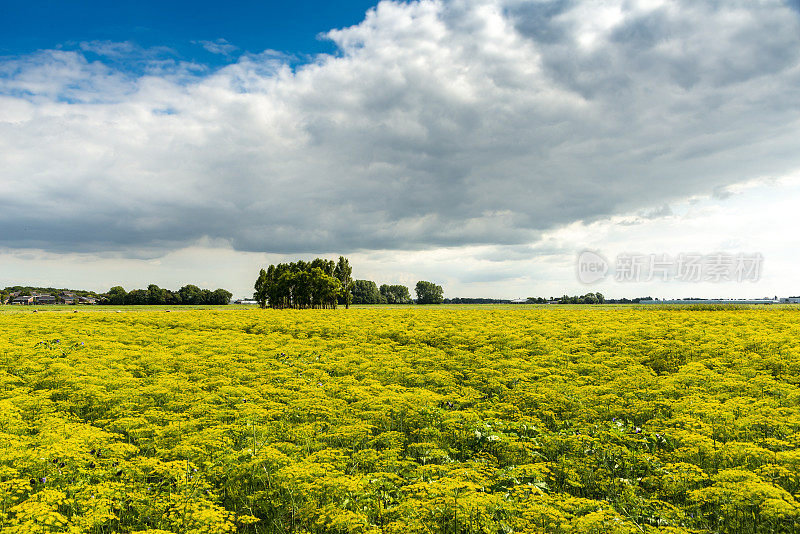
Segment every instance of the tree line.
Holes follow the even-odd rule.
[[[26,286],[10,286],[0,291],[0,302],[9,302],[14,294],[30,295],[34,294],[59,296],[67,293],[77,297],[94,297],[98,304],[114,305],[228,305],[231,299],[232,293],[222,288],[213,290],[202,289],[195,285],[188,284],[175,291],[161,288],[155,284],[151,284],[145,289],[135,289],[128,292],[121,286],[114,286],[105,293],[98,294],[93,291]]]
[[[338,261],[317,258],[309,262],[301,260],[289,263],[280,263],[261,270],[254,286],[254,298],[261,308],[269,307],[274,308],[336,308],[339,303],[348,307],[352,302],[352,269],[347,258],[340,256]]]
[[[507,299],[486,298],[474,297],[455,297],[453,298],[448,298],[443,300],[443,304],[512,304],[514,301]]]
[[[255,283],[253,297],[261,307],[306,309],[307,308],[336,308],[338,304],[347,307],[351,304],[414,304],[407,286],[384,284],[379,287],[373,280],[352,280],[352,268],[347,258],[340,256],[338,261],[317,258],[311,261],[298,260],[294,262],[274,264],[269,265],[267,269],[261,269]],[[419,281],[415,288],[417,304],[437,304],[443,302],[443,288],[429,281]]]
[[[366,280],[354,280],[353,285],[353,304],[441,304],[443,300],[443,287],[428,281],[420,281],[415,285],[416,300],[412,299],[408,287],[403,285],[395,285],[383,284],[379,287],[374,281]]]
[[[353,284],[353,304],[409,304],[413,303],[407,286],[400,285],[390,285],[384,284],[379,287],[374,281],[364,280],[355,280]]]
[[[586,294],[578,296],[579,295],[573,296],[564,295],[558,300],[562,304],[601,304],[605,303],[605,298],[603,294],[598,292],[594,293],[590,292]]]
[[[526,303],[531,304],[557,303],[560,304],[637,304],[643,300],[651,300],[651,297],[638,297],[631,299],[626,298],[616,299],[609,299],[599,292],[594,293],[590,292],[586,294],[570,296],[566,294],[559,298],[528,297]]]
[[[105,294],[101,296],[100,304],[121,305],[228,305],[233,293],[221,288],[214,290],[202,289],[195,285],[189,284],[182,287],[177,291],[161,288],[155,284],[151,284],[145,289],[135,289],[128,292],[121,286],[114,286]]]

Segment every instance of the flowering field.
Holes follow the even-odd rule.
[[[771,533],[800,532],[800,313],[790,308],[730,310],[547,307],[522,309],[406,307],[340,310],[213,310],[69,313],[0,313],[3,348],[0,358],[0,532],[353,533],[509,533],[513,532],[662,533],[706,532]]]

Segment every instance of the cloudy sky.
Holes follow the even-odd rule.
[[[356,277],[411,285],[423,278],[443,284],[447,296],[547,296],[600,290],[608,296],[707,296],[754,297],[800,295],[798,209],[800,198],[800,3],[796,0],[550,0],[424,0],[417,2],[255,2],[201,3],[84,2],[4,8],[0,37],[0,285],[24,283],[104,290],[119,283],[130,289],[152,282],[174,289],[189,281],[248,295],[259,266],[300,257],[348,255]],[[614,264],[621,255],[688,255],[761,255],[759,280],[615,280]],[[612,265],[609,277],[585,286],[576,277],[576,258],[584,249],[598,252]]]

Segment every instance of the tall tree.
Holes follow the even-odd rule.
[[[419,281],[416,285],[415,291],[417,296],[417,304],[439,304],[443,302],[443,291],[442,287],[431,282],[427,281]]]
[[[340,293],[340,297],[347,310],[352,301],[352,269],[347,258],[340,256],[334,270],[334,276],[339,280],[341,288]]]
[[[253,296],[254,298],[262,309],[266,307],[267,302],[269,299],[268,293],[269,287],[268,283],[267,272],[262,268],[259,273],[259,275],[254,285],[255,292]],[[271,265],[269,269],[273,269]]]
[[[261,269],[254,285],[254,297],[262,307],[283,308],[287,307],[298,308],[335,308],[339,297],[343,293],[341,280],[337,275],[337,264],[331,260],[317,258],[310,262],[302,261],[270,265],[267,270]],[[349,278],[349,264],[346,259],[340,258],[339,274]]]

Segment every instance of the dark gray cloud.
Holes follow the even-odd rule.
[[[546,230],[576,221],[591,221],[696,194],[707,194],[755,177],[780,174],[800,167],[797,143],[800,115],[800,18],[783,3],[703,2],[455,1],[381,4],[358,26],[330,33],[342,52],[293,69],[280,54],[249,55],[212,74],[190,65],[158,63],[133,75],[115,66],[131,44],[92,43],[82,52],[49,51],[0,63],[0,246],[66,251],[136,251],[180,246],[204,238],[228,240],[238,250],[275,252],[338,251],[532,243]],[[116,64],[86,58],[89,51],[114,55]]]

